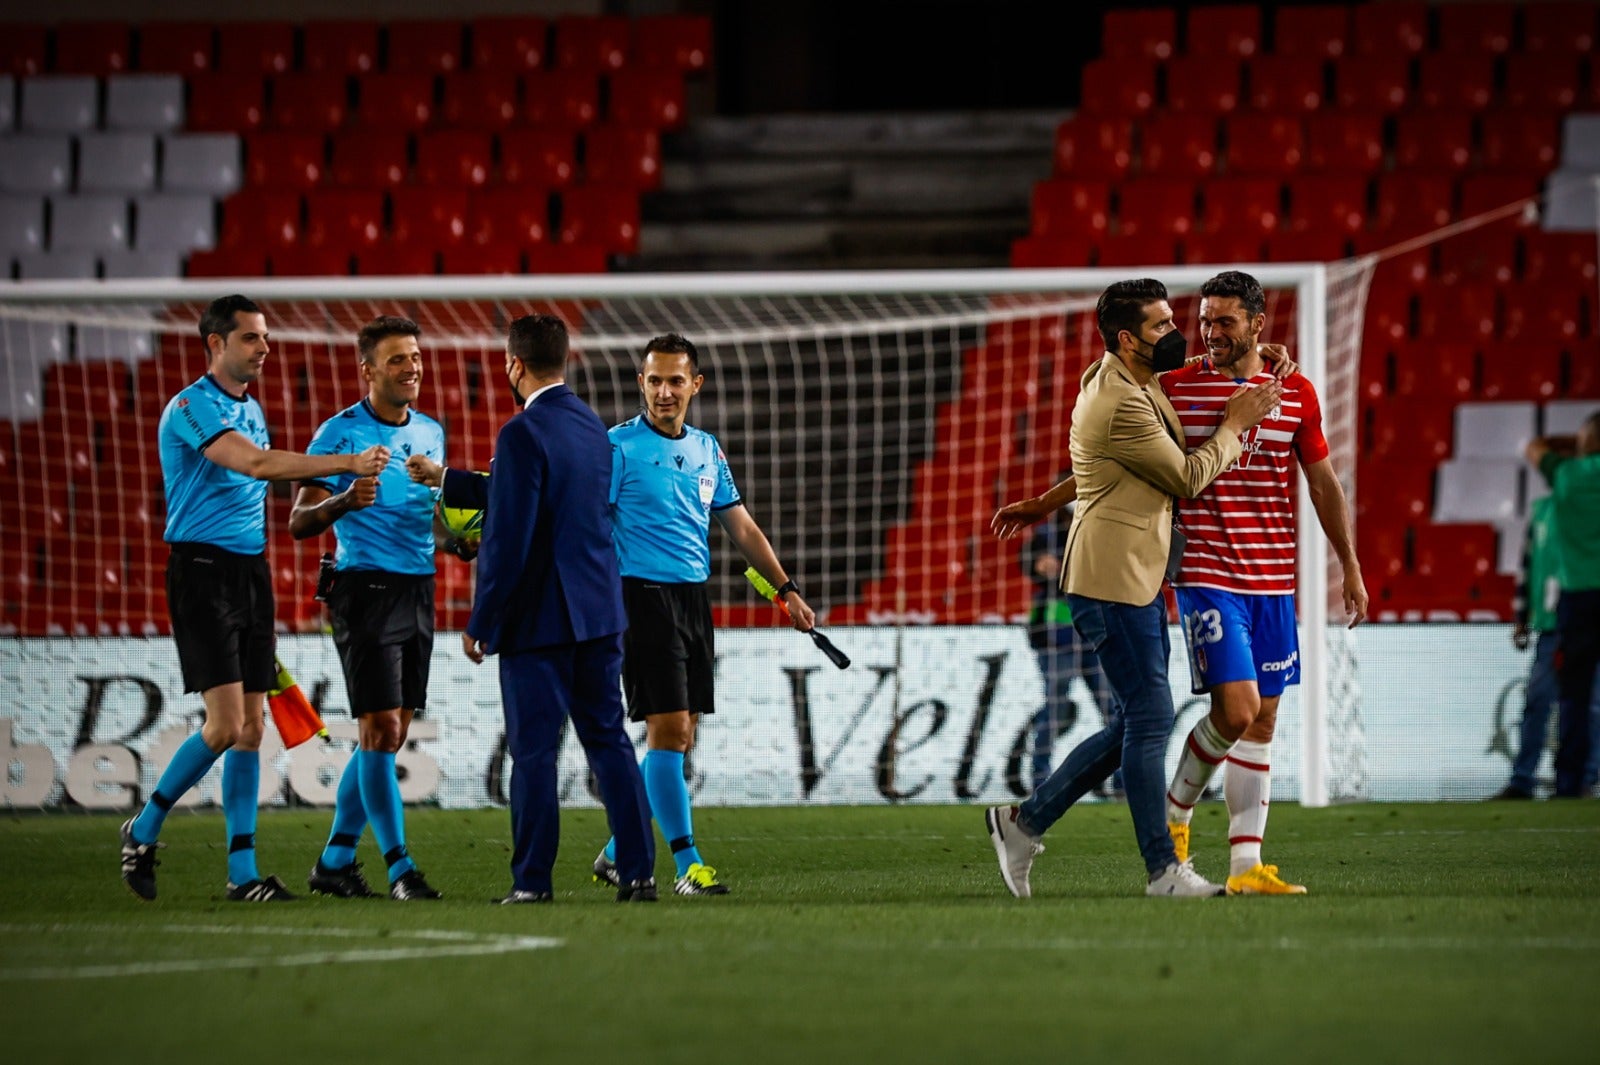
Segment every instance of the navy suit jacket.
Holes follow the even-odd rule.
[[[600,417],[563,384],[539,394],[534,403],[503,426],[497,438],[483,538],[478,558],[478,584],[467,632],[490,652],[504,654],[572,644],[621,633],[626,627],[609,507],[612,447]]]
[[[467,509],[486,509],[489,502],[489,475],[474,471],[462,470],[447,467],[443,474],[441,500],[445,507]]]

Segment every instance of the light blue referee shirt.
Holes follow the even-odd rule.
[[[158,425],[158,441],[167,510],[164,541],[203,543],[242,555],[264,554],[266,539],[265,501],[268,483],[231,470],[205,458],[205,450],[227,432],[238,432],[261,449],[271,447],[261,404],[252,396],[236,397],[226,392],[209,373],[179,392],[165,407]]]
[[[713,435],[686,425],[678,438],[666,437],[642,414],[609,430],[613,454],[610,500],[615,540],[622,576],[671,583],[702,583],[710,578],[709,526],[712,512],[742,503],[722,449]]]
[[[434,509],[439,490],[410,481],[404,462],[417,453],[444,464],[444,431],[435,419],[411,409],[404,423],[386,422],[364,399],[323,422],[308,447],[308,454],[317,455],[358,453],[378,444],[390,449],[393,459],[378,477],[376,502],[370,507],[345,513],[333,526],[337,542],[335,566],[338,570],[371,570],[418,575],[435,574]],[[355,479],[354,474],[305,481],[335,494],[344,491]]]

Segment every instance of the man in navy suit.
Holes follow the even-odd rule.
[[[505,373],[523,411],[502,427],[496,442],[473,612],[463,636],[464,652],[475,662],[498,653],[508,750],[513,762],[510,799],[513,837],[513,888],[502,903],[550,902],[559,831],[556,760],[563,723],[569,715],[596,778],[618,847],[619,901],[655,901],[654,842],[642,778],[624,723],[620,686],[621,634],[626,627],[608,503],[612,462],[609,438],[599,417],[563,384],[569,337],[561,319],[543,315],[519,318],[510,325]]]

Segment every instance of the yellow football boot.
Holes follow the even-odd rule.
[[[1305,886],[1285,882],[1278,874],[1278,866],[1258,864],[1240,875],[1227,877],[1226,885],[1227,895],[1303,895],[1308,892]]]

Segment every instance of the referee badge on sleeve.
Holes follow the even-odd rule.
[[[714,498],[715,486],[715,479],[709,476],[701,475],[698,479],[700,501],[704,505],[709,506]]]

